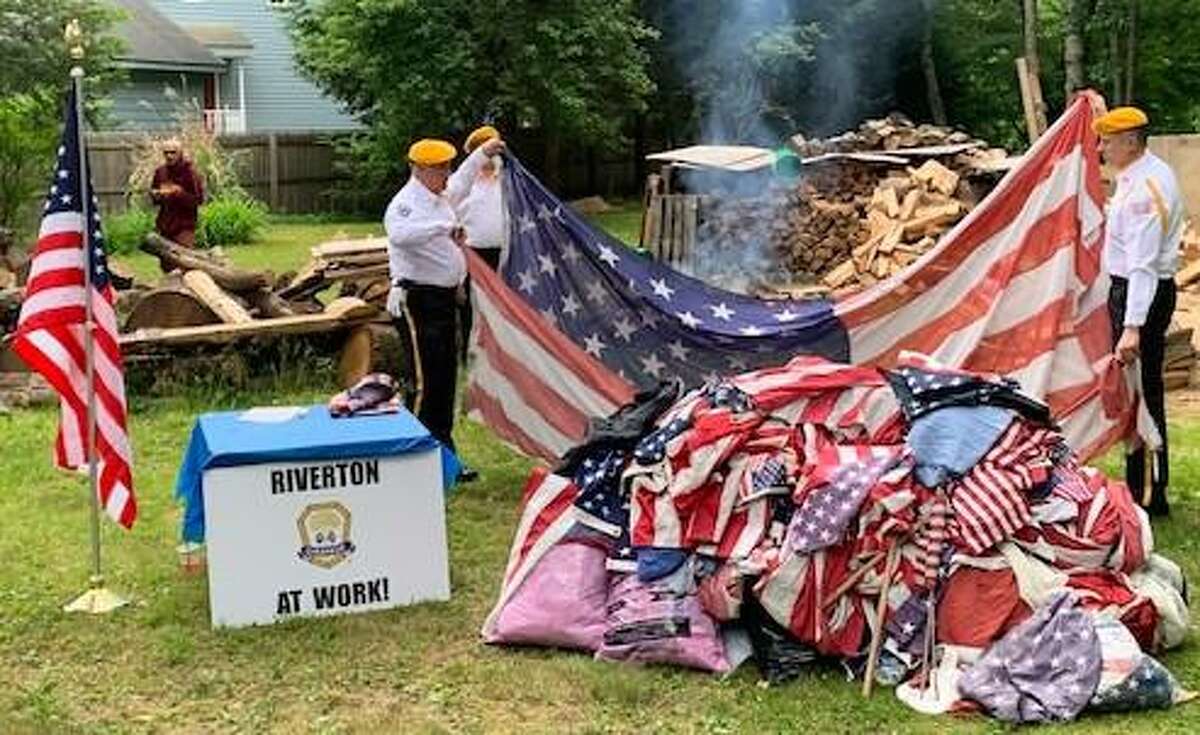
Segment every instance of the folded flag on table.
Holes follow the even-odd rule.
[[[55,449],[56,464],[66,470],[88,466],[88,433],[87,354],[85,269],[90,270],[94,324],[91,337],[94,345],[95,435],[99,501],[112,519],[129,529],[138,515],[131,477],[131,453],[126,424],[126,404],[122,358],[119,345],[114,293],[104,251],[100,217],[91,183],[80,176],[82,158],[86,155],[80,144],[80,130],[73,90],[67,97],[63,134],[41,224],[12,349],[35,371],[41,374],[59,395],[61,414]],[[89,202],[90,217],[85,221],[84,201]]]
[[[1102,382],[1111,368],[1106,276],[1099,266],[1104,201],[1090,101],[1082,96],[1034,146],[988,197],[931,251],[903,272],[867,290],[839,300],[767,301],[720,291],[629,250],[562,203],[514,159],[505,169],[505,198],[510,224],[510,249],[497,278],[479,258],[469,257],[476,308],[475,360],[469,380],[468,406],[504,439],[533,455],[552,459],[583,438],[589,417],[612,411],[637,389],[673,375],[694,386],[722,375],[785,362],[800,353],[861,365],[893,367],[904,350],[924,353],[946,366],[1010,376],[1030,395],[1048,404],[1073,446],[1086,460],[1130,433],[1131,394],[1114,398],[1117,386]]]

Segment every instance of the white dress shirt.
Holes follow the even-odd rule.
[[[450,178],[443,194],[435,194],[413,175],[393,198],[385,211],[384,224],[389,244],[389,272],[392,280],[407,280],[420,284],[451,288],[460,285],[467,274],[465,257],[450,235],[453,229],[462,224],[455,209],[468,194],[486,157],[477,148]]]
[[[1128,279],[1125,321],[1126,327],[1140,327],[1145,323],[1159,280],[1175,278],[1184,228],[1185,210],[1177,180],[1169,165],[1147,150],[1142,157],[1117,174],[1115,191],[1107,206],[1107,221],[1104,258],[1108,274]]]
[[[463,226],[465,227],[469,244],[475,249],[500,249],[505,246],[507,239],[506,219],[502,196],[502,182],[498,171],[492,174],[479,173],[469,193],[458,208]]]

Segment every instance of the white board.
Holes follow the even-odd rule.
[[[214,627],[267,624],[294,617],[331,615],[396,607],[422,601],[449,599],[450,592],[440,450],[433,449],[399,456],[261,464],[211,469],[204,473],[203,482],[211,620]]]

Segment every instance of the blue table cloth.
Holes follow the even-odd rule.
[[[345,418],[332,418],[325,405],[295,408],[295,415],[289,416],[288,409],[257,409],[202,414],[196,421],[176,481],[175,495],[185,506],[182,533],[183,541],[197,543],[204,541],[205,529],[202,477],[207,469],[273,462],[346,459],[362,457],[390,456],[441,448],[444,490],[450,491],[461,467],[453,452],[443,445],[409,412],[402,409],[399,413]]]

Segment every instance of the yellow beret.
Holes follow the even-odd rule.
[[[451,162],[457,156],[457,150],[454,145],[446,141],[437,139],[423,139],[417,141],[410,146],[408,153],[409,162],[423,166],[436,166]]]
[[[1134,107],[1119,107],[1094,120],[1092,125],[1094,132],[1101,136],[1107,136],[1147,127],[1149,123],[1149,117],[1141,110]]]
[[[467,153],[471,152],[487,141],[493,139],[500,137],[499,131],[494,127],[490,125],[485,125],[478,128],[471,133],[466,140],[464,146]]]

